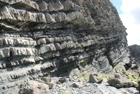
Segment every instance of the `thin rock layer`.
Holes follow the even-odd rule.
[[[93,70],[93,68],[100,71],[105,72],[111,71],[113,66],[118,62],[129,63],[129,53],[127,47],[126,33],[125,31],[126,29],[123,25],[120,19],[116,9],[109,0],[0,0],[0,88],[0,92],[6,92],[18,83],[20,80],[28,78],[32,79],[36,79],[43,76],[50,76],[55,75],[59,76],[65,73],[69,76],[69,72],[75,68],[77,68],[82,71]]]

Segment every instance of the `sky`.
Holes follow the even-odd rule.
[[[129,34],[127,35],[128,45],[130,45],[136,44],[140,45],[140,0],[110,0],[117,9],[117,10],[122,21],[124,25],[127,29],[126,32]]]

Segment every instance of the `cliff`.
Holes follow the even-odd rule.
[[[10,90],[15,86],[22,80],[27,79],[36,79],[40,77],[49,76],[59,76],[68,75],[72,77],[78,75],[71,72],[78,68],[79,71],[93,71],[95,70],[107,73],[112,70],[112,69],[117,63],[121,62],[122,65],[129,62],[129,52],[127,46],[126,34],[125,30],[127,29],[123,26],[116,9],[109,0],[0,0],[0,91],[5,93]]]
[[[139,60],[140,62],[140,46],[138,45],[131,45],[130,47],[129,45],[130,55],[131,63],[128,65],[131,66],[132,70],[133,68],[136,69],[140,66]]]

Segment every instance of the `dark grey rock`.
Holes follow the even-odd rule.
[[[47,83],[52,81],[53,80],[49,77],[42,77],[41,80],[45,81]]]
[[[67,77],[61,77],[63,78],[59,78],[59,82],[63,83],[67,81],[66,78]]]
[[[94,83],[100,83],[104,80],[102,78],[98,78],[96,74],[90,74],[89,78],[89,82]]]
[[[115,79],[109,79],[108,82],[111,86],[113,86],[117,88],[119,88],[123,87],[122,81],[121,83],[120,80],[117,78],[113,78]]]

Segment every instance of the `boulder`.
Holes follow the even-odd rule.
[[[48,85],[43,83],[38,83],[40,82],[29,80],[31,81],[26,82],[25,84],[21,84],[19,92],[19,94],[49,94],[49,89]]]
[[[50,82],[51,82],[52,79],[49,77],[43,77],[40,79],[47,83]]]
[[[110,83],[108,84],[117,88],[128,87],[134,87],[135,86],[134,82],[130,81],[130,80],[125,78],[118,74],[113,75],[116,77],[114,78],[107,79],[109,80],[106,82]]]
[[[82,83],[78,82],[76,82],[71,85],[72,87],[81,88],[83,86]]]
[[[66,82],[66,78],[64,77],[60,78],[59,77],[59,82],[63,83]]]
[[[140,81],[138,81],[138,85],[136,89],[139,91],[140,94]]]
[[[41,80],[45,82],[44,83],[48,85],[50,90],[51,89],[52,89],[54,85],[54,83],[50,77],[42,77]]]
[[[120,74],[116,73],[114,74],[115,78],[120,78]]]
[[[108,79],[108,81],[109,85],[113,86],[117,88],[119,88],[123,87],[123,83],[117,78],[112,78],[114,79]]]
[[[96,77],[99,75],[95,74],[90,74],[89,78],[89,82],[94,83],[100,83],[104,80],[102,78]]]

